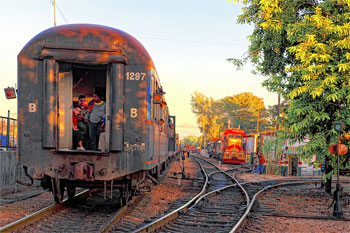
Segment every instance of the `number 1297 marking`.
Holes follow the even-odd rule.
[[[146,73],[132,72],[126,72],[127,81],[128,80],[144,80],[145,74]]]

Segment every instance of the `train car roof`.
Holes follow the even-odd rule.
[[[21,51],[18,56],[24,56],[35,59],[44,59],[46,55],[42,53],[44,49],[54,49],[59,50],[61,49],[77,51],[90,51],[90,57],[94,52],[109,52],[109,54],[118,54],[124,58],[124,63],[130,64],[135,63],[144,63],[148,64],[149,68],[153,68],[155,70],[153,62],[147,51],[139,41],[124,31],[114,28],[105,26],[90,24],[69,24],[67,25],[57,26],[45,30],[38,34],[27,43]],[[107,62],[101,61],[101,63],[109,63]],[[98,59],[95,63],[99,63]]]
[[[224,130],[226,131],[222,134],[224,135],[233,134],[245,135],[244,136],[246,135],[244,131],[240,129],[235,128],[231,128],[231,129]]]
[[[211,142],[217,141],[222,139],[219,137],[213,137],[212,139],[211,137]]]
[[[268,131],[265,131],[257,133],[246,134],[248,135],[246,136],[252,137],[250,136],[261,135],[272,135],[276,133],[276,130],[272,130]]]

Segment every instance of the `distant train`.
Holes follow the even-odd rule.
[[[236,128],[226,129],[220,138],[213,138],[211,142],[209,143],[208,148],[209,154],[213,155],[212,156],[221,160],[225,163],[232,163],[241,164],[246,162],[246,135],[244,131]]]
[[[19,163],[25,167],[34,169],[33,177],[42,181],[42,186],[53,191],[56,202],[60,202],[66,190],[69,197],[74,197],[75,187],[94,187],[108,189],[120,189],[121,201],[125,204],[147,175],[157,176],[166,164],[178,145],[178,136],[175,131],[175,116],[171,116],[164,96],[164,92],[152,60],[145,48],[132,36],[120,30],[105,26],[85,24],[73,24],[50,28],[40,33],[26,44],[18,56],[18,151]],[[81,96],[85,97],[85,106],[90,99],[88,110],[91,119],[86,121],[93,133],[89,141],[96,136],[101,145],[97,148],[87,146],[76,149],[74,138],[77,132],[74,121],[74,114],[80,114],[83,107],[76,113],[73,102]],[[98,106],[102,105],[99,99],[105,104],[104,116],[98,116]],[[91,120],[94,113],[97,117],[97,123]],[[103,123],[105,132],[101,131]]]
[[[221,160],[222,159],[222,155],[221,140],[222,140],[221,137],[213,137],[209,143],[208,142],[207,148],[209,156],[212,157],[217,158]]]

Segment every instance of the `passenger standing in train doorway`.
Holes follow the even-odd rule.
[[[78,115],[80,114],[81,110],[78,106],[75,108],[73,108],[72,120],[73,132],[73,150],[77,149],[78,150],[85,150],[82,143],[82,136],[81,132],[78,128]]]
[[[100,128],[100,134],[99,138],[98,149],[99,151],[103,151],[104,153],[105,149],[105,121],[106,123],[105,119],[105,117],[102,121],[102,124]]]
[[[86,121],[85,120],[86,115],[88,112],[88,108],[86,104],[85,106],[85,97],[84,95],[80,95],[78,98],[78,106],[81,110],[80,109],[80,113],[77,117],[78,122],[77,125],[78,128],[81,132],[82,137],[82,141],[84,148],[89,148],[89,136],[88,125]]]
[[[101,131],[102,122],[105,117],[106,110],[106,106],[104,101],[102,101],[101,97],[102,95],[96,91],[93,94],[93,102],[88,108],[88,112],[86,116],[86,120],[89,124],[90,149],[93,150],[97,150],[97,147],[99,142],[99,138]]]

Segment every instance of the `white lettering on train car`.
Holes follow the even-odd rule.
[[[29,112],[36,112],[37,108],[35,103],[29,103],[28,107],[29,105]]]
[[[129,145],[129,143],[124,143],[124,151],[141,151],[141,152],[145,151],[145,143],[137,144],[133,144]]]
[[[126,72],[127,81],[128,80],[138,80],[136,81],[140,80],[143,81],[144,79],[146,74],[145,73],[135,72]]]
[[[131,108],[130,110],[130,114],[131,118],[136,118],[137,116],[137,109],[135,108]]]

